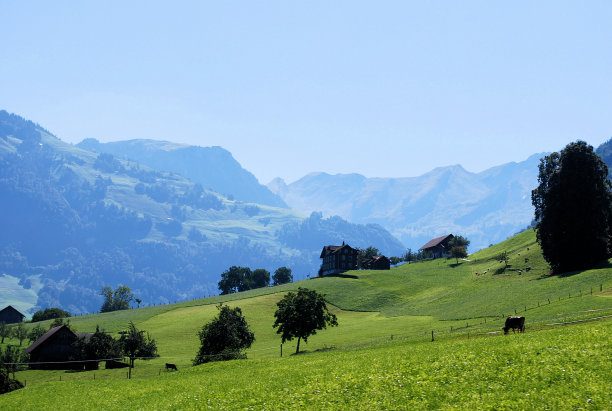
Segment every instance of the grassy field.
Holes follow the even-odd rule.
[[[50,382],[4,395],[0,400],[1,409],[199,409],[203,408],[224,409],[379,409],[440,408],[473,409],[609,409],[612,405],[612,369],[609,365],[612,349],[609,343],[612,332],[612,321],[596,322],[508,336],[501,335],[473,338],[444,338],[431,342],[411,340],[391,341],[357,349],[339,349],[279,358],[242,360],[209,364],[155,377],[128,380],[110,379]]]
[[[21,401],[21,409],[36,409],[50,396],[65,408],[108,408],[123,406],[130,408],[293,408],[302,404],[314,408],[393,408],[409,406],[475,408],[557,408],[590,407],[610,408],[611,383],[609,366],[611,321],[603,319],[572,326],[554,326],[550,324],[612,315],[612,270],[608,267],[550,277],[532,231],[527,231],[502,243],[469,256],[470,261],[438,260],[403,265],[388,271],[360,271],[351,273],[359,278],[319,278],[231,295],[111,313],[74,317],[70,321],[79,332],[94,332],[96,325],[112,333],[125,329],[130,320],[157,340],[160,358],[137,361],[131,382],[126,380],[126,369],[80,372],[52,371],[20,371],[16,377],[28,385],[25,389],[0,397],[0,409],[10,409]],[[295,343],[286,343],[280,359],[280,339],[272,327],[276,305],[285,292],[302,285],[325,293],[334,313],[338,316],[339,327],[322,330],[301,347],[306,353],[294,357]],[[199,343],[196,331],[216,315],[218,302],[240,306],[257,338],[244,360],[190,367]],[[527,333],[500,337],[505,316],[517,313],[527,317]],[[163,372],[164,362],[177,363],[179,373]],[[496,257],[503,251],[507,252],[510,268]],[[572,396],[572,403],[559,402],[558,395]],[[80,394],[63,404],[59,396],[71,397],[73,391]],[[530,271],[516,271],[529,265]]]

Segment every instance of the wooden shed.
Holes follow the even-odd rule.
[[[20,312],[10,305],[0,311],[0,323],[10,324],[22,322],[25,317],[25,315]]]

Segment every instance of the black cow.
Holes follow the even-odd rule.
[[[512,328],[514,334],[516,328],[520,332],[524,332],[524,329],[525,317],[521,316],[508,316],[505,322],[505,327],[503,328],[504,334],[508,334],[510,328]]]
[[[167,371],[173,370],[177,371],[177,368],[175,364],[171,363],[167,363],[166,362],[165,367]]]

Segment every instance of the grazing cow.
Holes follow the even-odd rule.
[[[516,328],[520,332],[524,332],[524,329],[525,317],[521,316],[508,316],[505,322],[505,327],[503,328],[504,334],[508,334],[510,328],[512,328],[514,334]]]
[[[166,363],[165,365],[166,371],[168,371],[172,370],[177,371],[177,368],[175,364],[171,363]]]

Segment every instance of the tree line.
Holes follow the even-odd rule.
[[[222,295],[245,291],[252,289],[266,287],[270,286],[270,280],[272,279],[274,285],[278,285],[291,282],[293,281],[293,276],[290,268],[285,267],[281,267],[277,269],[272,277],[271,277],[270,272],[264,269],[258,269],[252,270],[248,267],[232,266],[221,274],[221,279],[218,283],[218,287]]]

